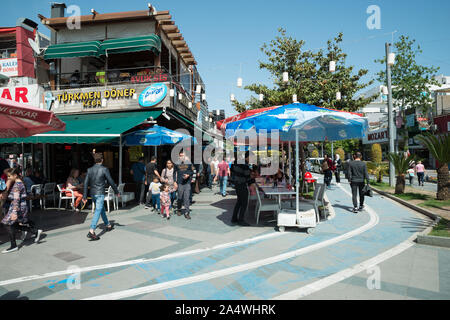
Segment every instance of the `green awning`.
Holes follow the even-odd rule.
[[[101,44],[101,41],[91,41],[87,42],[71,43],[51,45],[46,49],[44,56],[45,60],[65,58],[78,57],[90,57],[88,56],[98,57]]]
[[[151,35],[136,37],[116,39],[106,40],[101,43],[100,55],[104,55],[126,53],[132,52],[147,51],[152,51],[158,55],[161,51],[161,38],[157,35],[153,34]]]
[[[9,143],[25,143],[72,144],[87,144],[110,143],[118,140],[120,135],[125,132],[140,124],[148,118],[152,116],[154,120],[161,115],[162,111],[145,111],[141,112],[130,112],[110,113],[94,114],[72,115],[64,115],[58,116],[62,121],[66,123],[66,130],[62,132],[54,131],[25,138],[17,138],[0,139],[0,144]]]

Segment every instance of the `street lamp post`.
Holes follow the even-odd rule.
[[[386,42],[386,73],[388,93],[388,117],[389,139],[389,153],[395,153],[395,145],[394,141],[395,137],[395,131],[393,115],[392,89],[391,78],[391,65],[393,65],[393,61],[390,58],[390,48],[391,44]],[[396,184],[394,183],[395,177],[395,169],[394,165],[391,161],[389,164],[389,183],[392,188]]]

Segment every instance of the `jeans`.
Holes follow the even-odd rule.
[[[178,187],[178,196],[177,200],[178,210],[182,211],[181,210],[183,204],[185,208],[185,214],[189,213],[190,201],[191,186],[190,182],[185,184],[179,184]]]
[[[340,183],[340,170],[338,169],[336,169],[335,173],[336,183]]]
[[[91,229],[94,230],[96,229],[100,216],[101,216],[105,226],[109,226],[109,222],[107,216],[106,217],[106,212],[104,207],[105,195],[93,195],[92,197],[93,201],[95,204],[95,209],[93,218],[91,224]]]
[[[331,183],[332,179],[332,170],[326,170],[324,173],[324,180],[325,184],[329,187]]]
[[[214,175],[212,174],[208,174],[207,186],[210,188],[212,187],[212,183],[214,178]]]
[[[364,184],[365,186],[364,182],[352,182],[351,185],[352,195],[352,199],[354,208],[356,208],[358,207],[358,203],[357,194],[359,192],[360,207],[364,205],[364,197],[365,197],[363,192]]]
[[[249,194],[248,188],[246,184],[235,185],[237,197],[237,201],[233,212],[232,222],[242,221],[244,220],[244,216],[247,209]]]
[[[170,208],[172,208],[176,199],[177,199],[177,192],[175,191],[176,192],[171,192],[170,194],[170,198],[171,204]]]
[[[152,197],[152,203],[153,207],[157,209],[158,210],[160,210],[160,195],[159,193],[157,194],[152,194],[151,199]]]
[[[141,182],[136,182],[137,186],[136,198],[139,202],[139,204],[143,204],[145,201],[145,184],[142,180]]]
[[[225,177],[219,177],[220,187],[220,191],[223,196],[226,196],[226,192],[228,179],[228,176],[223,176]]]
[[[424,172],[417,172],[417,174],[419,185],[423,185],[424,183]]]

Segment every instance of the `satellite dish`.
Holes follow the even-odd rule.
[[[31,47],[36,54],[39,55],[42,53],[40,49],[38,44],[33,40],[30,38],[29,37],[28,41]]]

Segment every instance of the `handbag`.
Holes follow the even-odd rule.
[[[363,190],[362,190],[364,195],[369,197],[373,197],[373,192],[369,184],[365,185],[363,188]]]

